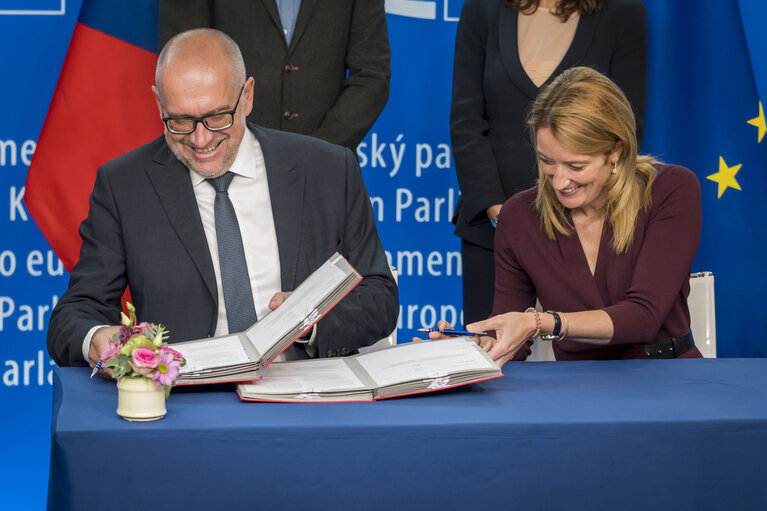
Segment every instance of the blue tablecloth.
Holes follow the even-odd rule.
[[[473,509],[507,509],[724,510],[767,509],[767,359],[700,359],[696,360],[645,360],[506,364],[504,378],[443,392],[370,403],[324,404],[243,403],[231,391],[174,391],[167,404],[168,416],[153,423],[130,423],[116,416],[116,385],[88,376],[89,369],[65,368],[55,370],[49,509]]]

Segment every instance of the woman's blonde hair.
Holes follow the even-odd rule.
[[[610,155],[620,142],[622,148],[616,165],[616,173],[610,175],[605,184],[606,201],[602,213],[609,222],[613,230],[612,246],[616,253],[624,253],[633,242],[636,220],[640,211],[651,205],[651,186],[657,172],[654,166],[658,161],[648,156],[638,156],[635,119],[630,104],[619,87],[601,73],[586,67],[569,68],[542,90],[532,105],[528,118],[528,123],[532,136],[533,146],[537,147],[536,133],[543,128],[549,128],[557,141],[572,152],[588,155]],[[539,165],[538,188],[536,202],[546,236],[554,241],[557,234],[569,235],[573,228],[566,220],[564,208],[557,198],[553,186],[543,173]]]

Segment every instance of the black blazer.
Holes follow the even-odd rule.
[[[83,241],[80,259],[71,273],[69,286],[52,313],[48,333],[48,352],[59,365],[83,365],[82,341],[92,326],[120,324],[120,297],[128,285],[139,320],[165,324],[170,332],[171,343],[214,335],[218,311],[216,279],[189,174],[161,137],[100,167],[97,174],[88,216],[79,227]],[[397,290],[378,236],[370,203],[355,155],[349,150],[314,138],[249,125],[263,149],[280,258],[282,290],[291,291],[335,251],[340,252],[365,278],[319,322],[316,340],[320,357],[347,355],[386,336],[395,328],[398,311]]]
[[[240,47],[248,74],[255,77],[254,104],[249,120],[265,127],[311,135],[355,150],[386,105],[389,93],[390,55],[384,0],[302,0],[291,42],[287,45],[275,0],[159,0],[159,36],[161,46],[173,35],[185,30],[198,27],[216,28],[230,36]]]
[[[519,60],[517,41],[517,12],[507,6],[505,0],[465,0],[456,34],[451,115],[451,142],[461,194],[455,220],[455,233],[464,240],[492,249],[494,231],[484,211],[490,206],[503,203],[513,194],[533,186],[537,177],[536,161],[525,119],[530,106],[539,90],[526,74]],[[606,0],[604,7],[598,14],[580,17],[573,41],[565,56],[544,86],[566,69],[577,66],[589,66],[607,75],[622,88],[632,105],[637,119],[638,137],[641,144],[646,104],[647,58],[647,33],[645,8],[640,0]]]

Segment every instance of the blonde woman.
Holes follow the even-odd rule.
[[[538,185],[507,200],[500,214],[495,241],[496,278],[493,317],[467,326],[470,331],[495,331],[495,339],[483,338],[487,351],[498,364],[526,358],[530,351],[528,340],[539,335],[552,337],[555,356],[558,360],[692,357],[702,357],[692,340],[686,299],[689,292],[689,272],[698,247],[701,227],[700,185],[694,173],[682,167],[662,164],[650,157],[638,155],[634,115],[624,94],[609,78],[589,68],[577,67],[565,71],[538,95],[527,118],[538,161]],[[546,312],[534,312],[536,296]]]

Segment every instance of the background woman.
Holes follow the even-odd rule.
[[[640,143],[645,114],[647,59],[647,34],[645,10],[641,0],[465,0],[456,34],[451,116],[451,142],[461,194],[454,221],[456,225],[455,233],[462,239],[464,317],[466,323],[488,318],[492,308],[494,273],[493,257],[494,221],[507,197],[533,186],[535,178],[535,157],[524,122],[526,113],[542,86],[568,68],[579,65],[592,67],[612,78],[625,92],[636,114]]]

